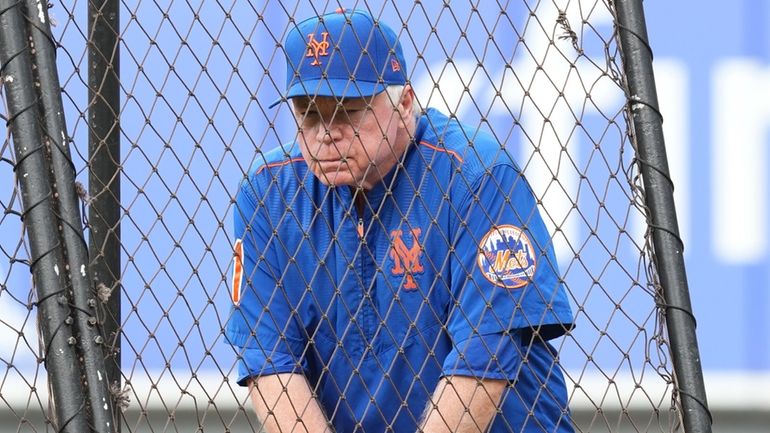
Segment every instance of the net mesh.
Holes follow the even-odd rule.
[[[120,286],[121,385],[113,390],[121,403],[122,431],[260,431],[246,390],[235,383],[239,350],[227,344],[224,328],[231,314],[235,203],[238,186],[250,170],[263,164],[265,152],[296,139],[297,123],[288,104],[267,108],[285,89],[284,39],[297,21],[341,7],[364,9],[395,29],[404,48],[411,83],[420,106],[436,108],[492,135],[510,154],[528,180],[553,243],[576,328],[553,341],[566,380],[572,417],[577,431],[672,431],[678,428],[672,369],[660,313],[641,186],[625,112],[627,101],[611,2],[601,0],[477,2],[390,1],[312,2],[139,1],[120,4],[120,140]],[[0,401],[0,431],[53,431],[43,357],[36,330],[36,296],[32,280],[10,130],[6,128],[0,152],[0,226]],[[88,1],[75,1],[49,4],[66,120],[84,213],[98,196],[85,193],[89,180]],[[365,290],[360,305],[345,305],[352,332],[367,333],[355,321],[371,293]],[[288,220],[295,196],[285,196],[282,187],[274,182],[264,194],[281,197]],[[374,218],[364,231],[378,230],[379,204],[364,200],[364,210]],[[376,255],[376,245],[363,244],[345,263]],[[425,268],[441,269],[448,258],[423,255]],[[324,277],[325,265],[319,264],[305,284],[310,287]],[[360,395],[377,412],[376,389]],[[399,331],[384,328],[378,338],[399,339]],[[279,236],[270,241],[295,256]],[[408,209],[426,205],[417,193]],[[351,273],[347,280],[364,287],[365,280]],[[395,302],[376,322],[401,308]],[[354,364],[357,357],[341,347],[341,354]],[[401,230],[416,239],[415,227],[404,225]],[[0,110],[4,124],[10,120],[5,105]],[[402,283],[409,284],[413,274],[404,272]],[[279,285],[288,269],[278,269]],[[399,287],[391,286],[391,295],[398,297]],[[325,251],[313,251],[321,262]],[[431,290],[445,290],[435,281]],[[408,254],[410,240],[401,245]]]

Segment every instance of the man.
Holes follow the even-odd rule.
[[[407,82],[406,62],[394,31],[364,11],[340,10],[296,24],[286,39],[287,92],[299,128],[296,141],[262,155],[241,186],[235,211],[236,256],[233,289],[234,310],[227,326],[227,338],[239,350],[239,384],[248,385],[253,406],[268,432],[521,432],[571,432],[565,382],[548,340],[568,331],[573,317],[560,279],[550,239],[529,186],[503,147],[487,133],[466,127],[431,108],[419,115],[413,90]]]

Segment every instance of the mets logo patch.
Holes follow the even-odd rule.
[[[493,228],[484,236],[479,246],[479,252],[477,262],[480,269],[485,278],[497,286],[512,289],[523,287],[530,282],[535,273],[536,265],[535,251],[529,238],[521,228],[511,225],[502,225]]]

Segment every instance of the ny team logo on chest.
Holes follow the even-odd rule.
[[[477,263],[482,273],[487,280],[498,286],[511,289],[521,288],[530,282],[535,273],[536,265],[535,252],[531,242],[526,234],[521,228],[511,225],[502,225],[493,228],[486,234],[480,243]]]
[[[417,290],[417,285],[413,276],[424,273],[424,268],[421,262],[422,254],[422,249],[419,238],[421,234],[421,228],[414,228],[408,231],[398,230],[393,230],[390,234],[391,243],[389,254],[392,261],[392,266],[390,271],[393,276],[405,276],[403,286],[404,290]]]

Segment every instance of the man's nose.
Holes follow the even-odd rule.
[[[343,123],[335,119],[332,119],[331,122],[323,122],[320,126],[317,136],[317,140],[322,143],[326,144],[330,144],[341,139],[342,137],[342,131]]]

